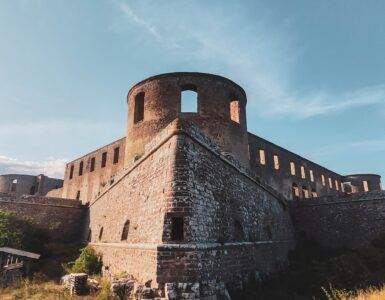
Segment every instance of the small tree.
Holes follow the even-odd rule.
[[[78,273],[86,273],[90,275],[94,275],[99,274],[101,273],[102,265],[102,260],[100,255],[96,253],[94,249],[89,246],[84,247],[86,248],[81,249],[81,253],[79,257],[75,260],[74,264],[71,269],[71,272]]]

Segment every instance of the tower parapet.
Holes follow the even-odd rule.
[[[187,119],[198,126],[201,130],[215,141],[221,147],[223,152],[231,154],[245,166],[249,166],[248,151],[248,141],[246,119],[246,95],[244,90],[237,84],[226,78],[211,74],[183,72],[181,73],[171,73],[154,76],[140,82],[131,88],[127,96],[128,108],[127,136],[125,158],[125,166],[129,165],[135,160],[143,155],[145,145],[174,119],[179,118]],[[197,98],[193,99],[184,99],[183,95],[185,91],[190,91]],[[190,101],[189,111],[183,111],[184,101]]]

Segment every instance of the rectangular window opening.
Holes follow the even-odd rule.
[[[172,217],[171,220],[171,240],[174,241],[182,241],[184,238],[184,221],[183,217]]]
[[[101,168],[104,168],[106,166],[107,158],[107,152],[103,152],[102,155]]]
[[[363,183],[364,192],[368,192],[369,190],[369,186],[368,181],[364,180]]]
[[[291,175],[296,175],[295,164],[294,162],[290,162],[290,165]]]
[[[279,162],[279,158],[278,155],[274,155],[274,168],[277,170],[279,170],[280,166]]]
[[[113,162],[115,164],[117,164],[119,160],[119,147],[117,147],[114,149],[114,153]]]
[[[74,178],[73,177],[74,169],[74,165],[71,165],[70,170],[69,180],[70,179]]]
[[[301,175],[302,179],[305,179],[306,177],[305,169],[304,166],[301,166]]]
[[[81,161],[79,165],[79,176],[82,176],[83,174],[83,161]]]
[[[240,123],[240,108],[239,101],[237,100],[232,100],[230,103],[230,119],[235,122],[238,123]]]
[[[134,124],[135,124],[143,120],[144,118],[144,97],[145,93],[144,92],[140,92],[135,96],[134,109]]]
[[[325,176],[323,175],[321,175],[322,183],[323,187],[324,186],[326,185]]]
[[[260,163],[261,165],[265,165],[266,163],[265,151],[261,149],[260,151],[259,149],[259,153]]]
[[[93,172],[95,169],[95,157],[92,157],[91,159],[90,168],[90,172]]]
[[[314,177],[313,170],[310,170],[310,178],[313,183],[314,181]]]

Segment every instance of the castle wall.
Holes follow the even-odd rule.
[[[289,212],[284,203],[262,187],[255,181],[206,144],[200,144],[200,135],[194,135],[195,129],[184,129],[189,133],[179,135],[175,167],[175,190],[174,197],[167,199],[166,205],[170,208],[166,214],[164,238],[169,244],[159,248],[158,263],[158,282],[162,283],[183,281],[190,282],[201,282],[203,290],[212,282],[238,283],[252,274],[267,274],[276,272],[285,265],[288,252],[294,244],[294,234]],[[186,230],[183,243],[179,244],[170,240],[171,224],[170,219],[176,216],[183,217]]]
[[[306,159],[300,156],[261,138],[249,133],[249,140],[250,162],[251,169],[256,173],[258,177],[283,195],[288,199],[295,198],[293,194],[293,183],[297,185],[299,190],[299,198],[305,198],[304,187],[307,191],[310,199],[312,196],[312,191],[316,192],[316,196],[331,195],[343,195],[343,189],[342,184],[345,180],[343,176]],[[260,150],[264,150],[265,156],[265,164],[262,163],[260,157]],[[294,162],[295,175],[291,175],[291,162]],[[274,155],[276,155],[278,164],[278,169],[276,169],[276,164],[274,161]],[[305,178],[302,178],[301,167],[304,167]],[[330,187],[329,177],[332,182]],[[324,182],[323,184],[322,175],[324,176]],[[313,177],[310,176],[312,171]]]
[[[125,171],[124,175],[110,186],[108,190],[95,201],[90,204],[90,213],[91,245],[102,254],[105,267],[104,273],[118,274],[124,271],[132,275],[141,282],[152,280],[156,283],[157,271],[157,245],[162,243],[164,223],[164,215],[167,208],[165,204],[166,199],[172,196],[172,190],[174,185],[173,178],[175,143],[175,138],[163,143],[162,136],[158,136],[153,149],[149,151],[131,168]],[[122,240],[123,227],[129,221],[127,240]]]
[[[70,242],[77,241],[80,237],[80,233],[82,230],[83,222],[86,212],[86,208],[82,206],[79,202],[70,199],[29,196],[16,197],[13,195],[1,193],[0,196],[0,210],[2,210],[14,213],[22,218],[29,218],[41,229],[48,233],[49,238],[53,241],[65,241]]]
[[[84,203],[90,202],[93,198],[94,200],[98,195],[115,175],[123,169],[126,138],[122,138],[87,154],[71,162],[67,163],[65,171],[62,197],[65,198],[75,199],[79,198]],[[114,163],[114,151],[119,148],[118,162]],[[105,168],[102,164],[103,153],[107,153]],[[81,162],[83,162],[83,172],[80,176],[79,171]],[[91,170],[91,163],[93,158],[95,159],[94,170]],[[73,166],[73,175],[70,179],[71,169]]]
[[[35,195],[44,196],[50,191],[54,189],[61,188],[63,184],[63,180],[49,177],[42,175],[33,176],[35,175],[12,174],[5,174],[0,176],[0,192],[5,193],[11,193],[18,197],[22,195]]]
[[[169,125],[147,148],[144,156],[94,202],[90,204],[91,245],[102,253],[106,272],[114,274],[125,271],[143,282],[150,280],[161,285],[171,282],[200,282],[202,289],[210,290],[209,285],[213,282],[239,282],[250,274],[275,272],[285,265],[287,253],[294,245],[294,237],[289,212],[282,199],[278,199],[246,174],[228,161],[226,157],[210,148],[209,139],[203,140],[204,146],[199,143],[203,136],[199,129],[182,120],[176,120]],[[174,241],[172,237],[172,221],[174,217],[183,218],[183,240]],[[122,242],[123,227],[127,220],[130,221],[128,238]]]
[[[323,246],[335,248],[342,247],[359,248],[367,245],[375,239],[384,234],[385,222],[385,191],[376,191],[374,192],[363,193],[344,197],[326,197],[293,203],[291,208],[293,220],[296,229],[299,234],[305,234],[309,237],[314,239]]]

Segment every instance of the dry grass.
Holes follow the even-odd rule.
[[[60,285],[56,283],[51,281],[45,282],[35,282],[26,280],[18,287],[10,287],[0,290],[0,298],[5,300],[22,299],[26,299],[39,300],[37,299],[57,300],[72,299],[69,293]]]
[[[0,289],[0,300],[14,300],[21,299],[42,300],[40,299],[49,300],[65,300],[69,299],[74,300],[84,300],[99,299],[97,300],[114,299],[109,295],[108,291],[103,291],[97,295],[81,296],[71,296],[69,292],[65,290],[63,286],[53,281],[47,281],[45,282],[33,280],[26,280],[18,287],[9,287],[4,289]]]
[[[359,290],[356,292],[349,292],[342,290],[332,289],[328,291],[324,290],[326,295],[327,299],[332,300],[384,300],[385,298],[385,286],[384,286],[380,288],[369,288],[365,290]]]

